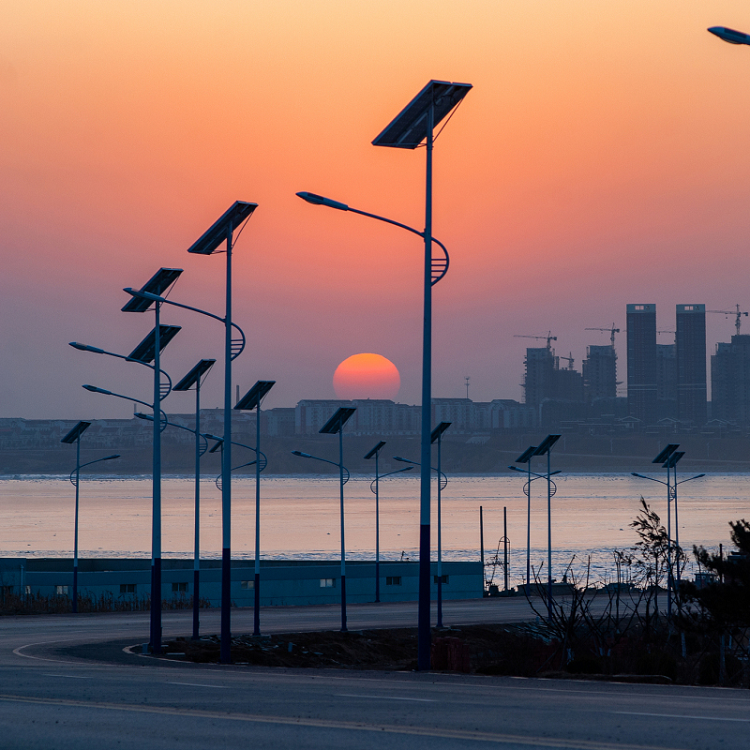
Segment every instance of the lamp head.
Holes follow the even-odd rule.
[[[312,205],[322,205],[344,211],[348,211],[349,207],[347,204],[340,202],[312,193],[302,191],[304,192],[297,192],[296,195]]]
[[[291,452],[293,453],[291,454],[301,457],[311,458],[313,457],[309,454],[299,451],[296,450]]]
[[[750,44],[750,35],[726,27],[718,26],[707,28],[707,30],[727,43],[738,45],[746,45]]]
[[[104,353],[104,350],[77,342],[69,342],[69,345],[74,348],[81,351],[86,351],[96,353]]]
[[[154,302],[158,302],[160,303],[165,301],[165,298],[159,295],[147,291],[141,290],[137,290],[129,287],[122,290],[136,298],[145,299]]]
[[[112,395],[112,392],[89,384],[84,384],[82,387],[88,391],[105,395]]]
[[[153,421],[153,415],[151,415],[139,412],[135,412],[134,416],[140,419],[149,421]]]

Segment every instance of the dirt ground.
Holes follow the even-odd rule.
[[[334,668],[392,670],[416,670],[417,633],[415,628],[299,633],[263,637],[237,636],[232,639],[232,660],[234,664],[297,668]],[[510,626],[486,625],[436,630],[432,632],[432,669],[490,674],[534,675],[544,670],[546,661],[552,653],[545,645]],[[219,637],[213,636],[196,641],[179,639],[167,642],[164,647],[169,657],[201,663],[219,662]]]

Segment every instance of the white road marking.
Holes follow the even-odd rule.
[[[41,673],[45,676],[55,677],[59,678],[82,679],[92,679],[88,676],[76,675],[56,674],[48,673]]]
[[[422,702],[439,702],[436,700],[432,699],[396,696],[377,696],[373,695],[347,694],[332,694],[336,697],[340,697],[364,699],[372,700],[372,699],[405,701]]]
[[[659,713],[641,712],[617,711],[616,714],[639,716],[648,716],[662,718],[688,719],[706,721],[720,721],[731,722],[750,723],[750,718],[739,718],[719,717],[707,715],[694,715],[672,714]]]
[[[208,688],[227,689],[228,686],[223,685],[209,684],[194,683],[176,682],[166,682],[165,684],[173,685],[186,686],[199,687]]]

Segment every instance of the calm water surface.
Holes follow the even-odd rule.
[[[558,577],[573,557],[576,570],[586,566],[590,555],[594,579],[610,579],[612,568],[612,550],[630,547],[637,540],[629,524],[638,512],[641,494],[666,521],[666,487],[623,474],[557,476],[557,493],[552,500],[553,572]],[[511,541],[511,572],[514,583],[525,573],[526,543],[526,499],[523,493],[523,476],[452,477],[443,494],[443,555],[446,560],[479,560],[479,506],[484,508],[485,559],[493,559],[503,530],[503,506],[507,507],[508,536]],[[270,477],[262,480],[262,557],[336,558],[340,552],[338,484],[334,478]],[[71,556],[73,546],[74,490],[66,477],[42,477],[0,480],[0,556]],[[151,478],[86,478],[81,481],[80,530],[79,548],[81,557],[150,557],[151,521]],[[695,543],[711,547],[730,543],[728,521],[750,517],[750,474],[713,474],[681,485],[678,499],[680,544],[688,549]],[[417,558],[419,519],[419,478],[400,476],[381,481],[381,552],[383,559]],[[191,557],[193,553],[194,513],[194,480],[177,477],[163,479],[163,557]],[[346,486],[346,538],[348,559],[374,558],[375,501],[368,478],[353,478]],[[233,479],[232,553],[235,558],[253,557],[255,478]],[[221,557],[221,496],[212,480],[201,482],[201,555],[207,558]],[[546,559],[547,527],[546,483],[541,479],[532,485],[531,559],[536,567]],[[433,502],[433,548],[436,543],[436,506]]]

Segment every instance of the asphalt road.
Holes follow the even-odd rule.
[[[578,748],[589,750],[620,748],[745,748],[750,727],[750,691],[415,673],[384,673],[325,670],[275,670],[234,666],[192,665],[123,654],[120,648],[142,642],[148,630],[148,614],[123,614],[0,618],[0,748],[136,748],[143,750],[170,748],[407,748],[411,750],[495,746],[505,748]],[[534,618],[524,599],[499,599],[445,603],[445,621],[452,624]],[[263,612],[264,631],[277,632],[338,627],[338,607],[267,608]],[[350,629],[415,624],[415,603],[350,606]],[[190,634],[190,613],[164,613],[164,636]],[[252,630],[252,611],[237,610],[233,618],[234,633]],[[93,660],[73,657],[64,647],[91,643]],[[202,619],[203,632],[216,632],[219,612],[206,612]],[[103,652],[122,654],[117,660],[103,657]],[[118,640],[118,647],[95,645]]]

